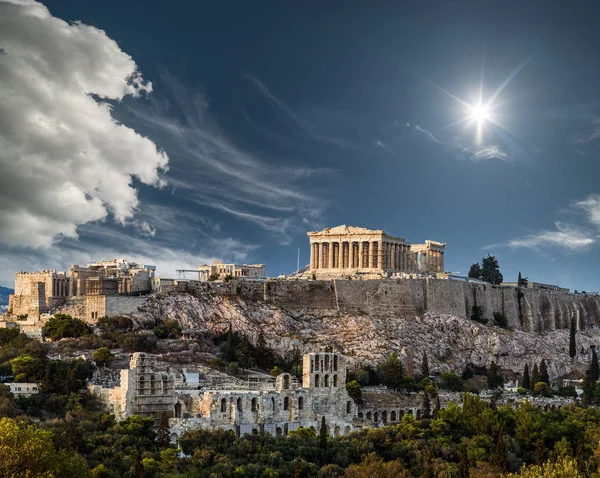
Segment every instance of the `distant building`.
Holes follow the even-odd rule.
[[[3,383],[8,387],[15,397],[22,397],[26,398],[39,393],[39,389],[38,384],[34,383]]]
[[[211,265],[204,265],[198,266],[198,281],[217,280],[222,280],[229,276],[233,278],[252,279],[266,279],[266,264],[244,264],[240,265],[232,263],[226,264],[220,261],[216,261]]]
[[[550,290],[564,293],[568,293],[571,291],[567,288],[563,288],[557,285],[555,285],[540,283],[527,280],[525,285],[522,287],[533,289]],[[499,285],[506,287],[518,287],[518,282],[504,282]]]

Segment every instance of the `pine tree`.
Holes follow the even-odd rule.
[[[428,378],[430,374],[428,362],[428,359],[427,352],[424,352],[421,367],[421,378]]]
[[[572,360],[575,358],[576,354],[576,326],[575,319],[573,316],[571,320],[570,331],[569,353],[569,354]]]
[[[326,421],[324,416],[322,416],[320,434],[319,440],[320,444],[320,448],[323,450],[327,450],[327,434]]]
[[[537,363],[534,366],[531,379],[531,389],[533,389],[534,388],[536,383],[538,383],[540,379],[540,375],[539,370]]]
[[[439,393],[436,393],[435,399],[435,403],[433,415],[433,418],[436,419],[439,417],[440,407]]]
[[[423,408],[423,419],[427,419],[431,418],[431,403],[429,395],[426,388],[424,391],[423,402],[422,404]]]
[[[545,359],[542,359],[540,366],[540,370],[539,372],[540,376],[539,380],[540,382],[544,382],[548,384],[550,384],[549,374],[548,372],[547,365]]]
[[[526,363],[525,365],[524,372],[523,376],[522,387],[528,390],[531,390],[531,383],[528,364]]]

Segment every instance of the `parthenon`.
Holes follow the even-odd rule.
[[[342,225],[316,232],[307,232],[310,239],[310,272],[321,275],[384,274],[397,272],[414,273],[435,273],[444,271],[444,243],[428,240],[423,244],[410,244],[404,238],[389,235],[382,230],[371,230],[359,227]]]

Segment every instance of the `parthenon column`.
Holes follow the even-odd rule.
[[[333,269],[333,265],[334,263],[333,259],[334,255],[333,242],[330,241],[328,244],[328,267],[329,269]]]
[[[359,243],[359,255],[358,268],[364,268],[363,261],[364,248],[364,244],[362,240]]]
[[[317,267],[315,268],[319,269],[322,268],[323,252],[323,244],[321,241],[319,244],[318,242],[317,255]]]
[[[338,268],[341,269],[343,268],[343,243],[341,239],[340,239],[339,243],[338,254]]]
[[[382,241],[377,241],[378,246],[377,249],[377,268],[381,270],[384,266],[383,267],[384,253],[384,242]]]

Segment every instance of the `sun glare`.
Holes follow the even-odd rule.
[[[470,110],[470,114],[471,118],[479,123],[486,121],[490,118],[489,109],[485,106],[487,105],[479,104],[474,106],[471,106]]]

